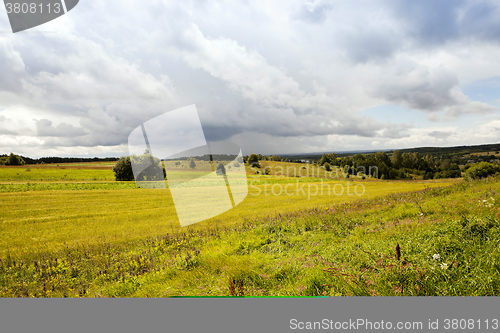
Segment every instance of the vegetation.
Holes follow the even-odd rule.
[[[113,168],[113,171],[115,175],[115,179],[118,181],[130,181],[134,180],[134,176],[130,156],[126,156],[128,157],[123,157],[119,159]]]
[[[360,172],[369,176],[382,179],[411,179],[415,176],[425,179],[456,178],[461,177],[461,172],[457,164],[449,162],[451,160],[445,160],[439,163],[432,156],[428,155],[422,157],[418,152],[412,153],[403,153],[398,150],[390,156],[383,152],[378,152],[374,154],[357,154],[353,156],[339,157],[334,153],[328,154],[324,154],[319,161],[320,165],[327,165],[343,166],[344,172],[349,173],[353,176]]]
[[[259,160],[257,155],[255,154],[251,154],[248,158],[248,163],[250,166],[259,168],[260,166]]]
[[[480,162],[471,167],[466,171],[466,175],[465,179],[468,180],[483,178],[500,173],[500,165],[493,164],[485,162]]]
[[[100,158],[96,157],[92,158],[88,158],[66,157],[44,157],[36,159],[28,157],[20,156],[25,160],[26,164],[52,164],[75,163],[108,162],[114,162],[118,160],[118,158],[112,157]]]
[[[466,170],[467,182],[459,180],[424,180],[426,170],[419,169],[419,163],[429,163],[430,157],[401,153],[390,155],[383,153],[339,157],[335,154],[327,154],[315,163],[288,163],[279,158],[258,160],[263,176],[257,176],[250,166],[250,155],[236,162],[248,162],[249,193],[246,199],[234,208],[211,219],[183,228],[179,226],[169,189],[158,191],[137,188],[134,181],[114,181],[118,163],[42,164],[30,166],[1,166],[0,172],[0,297],[126,297],[205,296],[413,295],[500,295],[500,248],[500,217],[499,176],[482,177],[495,174],[496,165],[475,164]],[[163,162],[169,175],[177,179],[194,179],[213,169],[209,158],[196,160],[196,169],[189,169],[190,159]],[[379,178],[359,169],[368,159],[389,167]],[[435,172],[455,170],[452,159],[433,158]],[[389,181],[391,169],[404,172],[406,178],[421,176],[420,180]],[[216,169],[231,173],[231,169],[216,161]],[[140,163],[150,161],[152,157],[144,154],[130,158],[143,158]],[[127,157],[119,159],[127,166]]]
[[[141,181],[158,181],[166,178],[166,172],[164,167],[162,166],[162,162],[157,158],[150,155],[147,150],[143,155],[133,155],[120,158],[114,166],[113,169],[116,181],[130,181],[134,180]],[[138,174],[137,175],[137,179],[134,178],[134,168]]]
[[[500,179],[487,178],[442,188],[427,189],[405,194],[400,193],[322,205],[293,212],[281,209],[279,214],[257,216],[250,211],[240,223],[208,223],[201,226],[170,230],[159,223],[147,233],[138,232],[145,223],[136,223],[147,217],[150,229],[157,213],[165,216],[163,200],[151,200],[148,195],[142,200],[117,200],[128,208],[111,220],[111,215],[102,217],[101,231],[93,230],[90,223],[82,224],[74,220],[34,223],[35,215],[16,227],[2,229],[2,253],[0,257],[0,296],[5,297],[153,297],[201,295],[213,296],[245,295],[286,296],[331,295],[499,295],[500,271],[496,265],[500,260],[499,240],[500,210],[498,192]],[[36,203],[42,211],[62,202],[57,198],[47,201],[48,193]],[[61,246],[42,241],[55,231]],[[68,193],[61,193],[67,203],[81,197],[83,193],[68,198]],[[19,239],[21,233],[38,239],[30,242]],[[123,219],[130,211],[137,215],[128,222]],[[111,191],[128,198],[130,191]],[[18,229],[23,226],[44,228],[40,230]],[[155,191],[135,190],[143,195]],[[3,220],[19,224],[6,215]],[[116,214],[119,210],[111,209],[110,213]],[[45,202],[48,208],[38,205]],[[19,250],[28,245],[25,252]],[[102,235],[97,241],[95,235]]]
[[[21,157],[12,153],[9,154],[11,155],[5,155],[5,154],[0,156],[0,165],[9,165],[13,166],[24,165],[25,163],[24,159]]]
[[[192,169],[194,169],[196,166],[195,160],[192,158],[191,158],[189,163],[189,167]]]

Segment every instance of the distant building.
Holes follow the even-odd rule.
[[[473,164],[477,162],[474,160],[468,160],[467,163],[469,164]]]

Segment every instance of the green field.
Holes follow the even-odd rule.
[[[478,181],[467,183],[460,181],[382,181],[357,177],[345,178],[311,169],[305,177],[286,177],[279,168],[294,165],[278,162],[267,162],[271,174],[266,176],[256,175],[256,170],[248,169],[249,193],[246,199],[233,209],[208,220],[181,229],[169,190],[138,189],[134,182],[113,182],[112,164],[87,164],[51,166],[15,167],[0,168],[0,216],[1,226],[0,249],[0,296],[75,297],[81,296],[100,297],[145,296],[152,297],[196,295],[235,295],[232,280],[244,290],[244,295],[489,295],[498,294],[498,238],[495,233],[498,224],[496,191],[498,180]],[[394,257],[394,246],[400,244],[403,254],[398,262]],[[455,275],[460,269],[471,273],[461,279]],[[476,277],[474,270],[486,272],[484,276]],[[430,258],[433,254],[440,254],[440,260]],[[470,282],[473,277],[484,284]],[[468,258],[471,251],[480,253]]]

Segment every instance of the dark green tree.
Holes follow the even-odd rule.
[[[164,172],[161,161],[157,158],[150,155],[148,149],[141,155],[130,155],[131,162],[133,169],[136,173],[136,181],[157,181],[165,179],[166,172]]]
[[[116,163],[113,168],[113,171],[115,175],[115,179],[118,181],[129,181],[134,180],[134,176],[131,163],[130,156],[126,156],[128,157],[121,157]]]
[[[224,175],[226,174],[226,170],[224,164],[220,162],[219,161],[216,165],[216,173],[219,175]]]
[[[192,169],[194,169],[196,166],[196,162],[195,164],[194,158],[191,158],[189,163],[189,167]]]
[[[248,158],[248,163],[250,166],[259,168],[260,166],[258,156],[255,154],[251,154]]]
[[[399,169],[401,168],[403,164],[403,160],[401,151],[399,150],[398,150],[394,152],[391,157],[391,161],[394,168]]]

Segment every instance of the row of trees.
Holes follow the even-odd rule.
[[[461,177],[461,171],[456,163],[452,163],[449,159],[442,161],[436,160],[430,155],[420,156],[419,152],[409,153],[403,153],[398,150],[393,153],[390,157],[384,152],[379,152],[372,154],[358,154],[352,157],[338,157],[335,153],[323,154],[318,164],[324,166],[326,165],[325,169],[333,166],[344,167],[344,172],[355,173],[361,172],[364,174],[383,179],[401,179],[412,178],[412,174],[419,174],[424,176],[424,179],[443,178],[454,178]]]
[[[256,159],[258,164],[258,161],[269,161],[286,162],[290,162],[290,160],[281,156],[275,155],[271,155],[267,156],[267,155],[256,154],[252,154],[250,155],[245,157],[245,162],[248,162],[248,159],[251,157]]]
[[[5,155],[7,154],[0,155],[0,165],[24,165],[26,164],[24,159],[20,156],[12,153],[9,154],[11,155]]]
[[[152,156],[147,149],[142,155],[133,155],[120,158],[114,166],[113,171],[115,175],[115,179],[119,181],[130,181],[134,180],[141,181],[156,181],[168,178],[167,177],[166,171],[160,159]],[[226,167],[222,162],[214,161],[217,174],[226,174]],[[189,168],[194,169],[197,165],[193,157],[190,157],[183,160],[187,160]],[[234,167],[239,167],[244,161],[242,158],[235,155]],[[227,155],[217,155],[218,157],[222,156],[227,159]],[[179,161],[175,162],[176,166],[181,165]],[[136,174],[136,178],[134,178],[134,170]],[[210,158],[202,160],[210,160]]]
[[[112,157],[100,158],[96,157],[90,158],[68,157],[43,157],[34,159],[34,158],[27,157],[23,156],[18,156],[25,161],[25,164],[39,164],[62,163],[71,163],[94,162],[102,162],[117,161],[119,158]],[[1,156],[6,156],[5,154]]]

